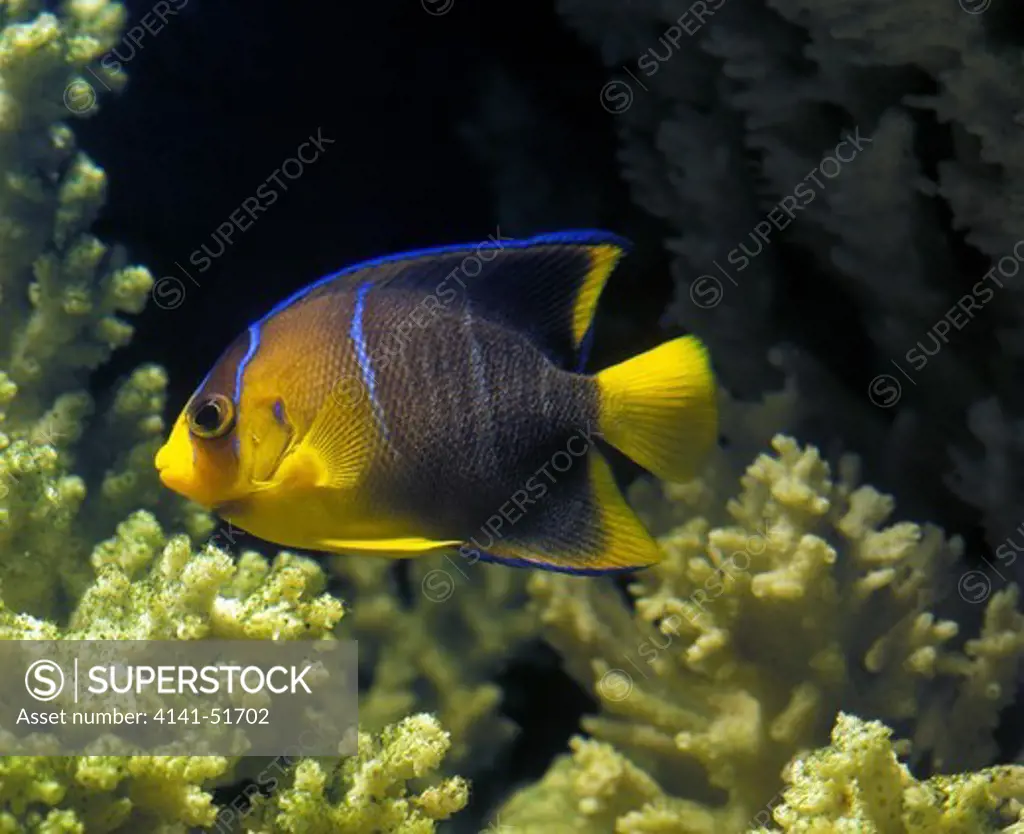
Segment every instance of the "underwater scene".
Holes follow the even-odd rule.
[[[494,0],[381,0],[363,5],[225,0],[0,0],[0,668],[0,834],[771,834],[1024,834],[1024,626],[1017,559],[1024,549],[1024,186],[1024,10],[1011,0]]]

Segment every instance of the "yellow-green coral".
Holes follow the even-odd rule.
[[[139,369],[121,388],[108,415],[92,422],[93,399],[81,389],[87,373],[129,340],[133,329],[119,315],[141,311],[152,287],[152,278],[144,267],[128,265],[121,250],[110,249],[87,231],[105,200],[105,173],[75,148],[74,136],[63,120],[96,112],[95,89],[85,107],[72,93],[86,69],[109,90],[123,85],[123,75],[100,65],[99,59],[119,41],[124,23],[124,8],[107,0],[70,0],[60,6],[60,16],[44,11],[42,2],[4,2],[0,46],[0,549],[12,556],[0,562],[0,586],[7,604],[39,615],[60,617],[62,601],[79,597],[90,578],[86,558],[94,541],[107,535],[127,512],[144,506],[185,522],[194,535],[209,533],[209,522],[159,494],[151,463],[152,446],[163,433],[165,374],[152,366]],[[89,471],[107,475],[93,482],[75,473],[87,453]]]
[[[143,832],[182,834],[195,830],[250,831],[266,834],[368,834],[374,832],[401,834],[430,834],[437,824],[466,806],[469,785],[457,776],[430,781],[451,744],[448,736],[432,716],[418,714],[384,730],[379,737],[360,733],[358,755],[345,759],[302,759],[292,767],[275,760],[263,771],[280,784],[270,800],[257,798],[250,810],[236,811],[237,805],[216,806],[211,790],[229,779],[239,762],[216,756],[151,757],[147,756],[0,757],[0,830],[8,834],[139,834]]]
[[[995,717],[1010,700],[1024,641],[1024,618],[1016,610],[1015,588],[993,596],[981,636],[956,649],[957,624],[936,618],[929,609],[957,580],[948,572],[959,555],[959,542],[946,540],[937,528],[904,523],[881,527],[893,509],[892,500],[867,487],[855,487],[853,463],[844,463],[837,483],[817,452],[778,436],[774,456],[760,455],[744,475],[741,495],[726,505],[733,523],[716,529],[699,516],[662,538],[667,560],[638,576],[629,589],[636,607],[631,611],[609,585],[535,573],[529,587],[549,640],[563,652],[569,670],[601,700],[602,714],[583,719],[586,731],[616,745],[672,795],[702,804],[704,829],[735,832],[737,820],[749,819],[779,790],[781,769],[794,754],[822,744],[839,709],[911,724],[915,754],[928,753],[938,769],[973,767],[992,761]]]
[[[321,568],[311,560],[282,552],[271,564],[254,552],[245,552],[237,561],[211,545],[197,552],[184,535],[167,539],[152,514],[140,511],[120,525],[115,537],[96,546],[91,561],[97,576],[72,612],[67,629],[17,612],[4,604],[0,612],[0,639],[18,639],[26,629],[35,637],[81,639],[316,639],[330,636],[344,612],[341,601],[324,592],[326,581]]]
[[[924,782],[917,781],[897,758],[889,738],[891,731],[879,722],[868,722],[851,715],[840,714],[832,733],[832,746],[794,760],[788,767],[783,802],[772,811],[778,827],[790,834],[1007,834],[1020,834],[1024,829],[1024,766],[993,767],[976,773],[935,777]],[[768,834],[777,828],[759,827],[750,834]]]
[[[717,815],[711,815],[700,804],[668,795],[651,776],[608,744],[576,736],[570,741],[571,755],[559,757],[541,781],[515,794],[496,815],[492,830],[520,834],[570,834],[614,832],[618,834],[713,834],[741,831],[748,821],[742,808],[726,809]]]
[[[389,832],[395,834],[430,834],[437,821],[446,819],[464,807],[468,799],[468,785],[460,777],[451,777],[417,791],[410,789],[408,783],[422,778],[439,768],[451,744],[449,736],[432,715],[413,715],[383,732],[378,740],[362,732],[359,737],[359,751],[356,756],[340,762],[326,763],[311,759],[302,761],[294,770],[287,784],[279,789],[268,802],[257,798],[253,813],[243,823],[243,829],[261,834],[366,834],[370,832]]]
[[[572,755],[560,757],[542,780],[511,797],[495,819],[494,830],[531,834],[577,834],[584,832],[626,834],[770,834],[780,830],[794,834],[1019,834],[1024,831],[1024,766],[1002,766],[964,775],[938,776],[920,783],[898,759],[887,726],[840,713],[831,733],[832,746],[797,757],[785,767],[786,786],[748,817],[747,810],[732,805],[713,815],[698,803],[668,795],[655,780],[608,744],[576,737],[571,742]]]
[[[96,547],[91,560],[98,576],[71,614],[68,628],[0,606],[0,639],[330,639],[344,612],[340,601],[324,592],[325,576],[315,561],[283,553],[271,563],[249,551],[236,561],[213,546],[196,552],[186,536],[166,537],[151,513],[137,512],[119,527],[116,536]],[[230,779],[243,760],[214,757],[0,757],[0,831],[51,834],[58,832],[186,832],[188,826],[212,826],[222,813],[233,819],[234,812],[214,806],[210,789]],[[427,832],[466,803],[467,787],[461,779],[447,779],[416,794],[405,786],[438,768],[451,741],[433,717],[422,715],[385,731],[379,741],[362,733],[358,758],[300,760],[286,786],[252,818],[252,830],[271,832],[363,831]]]
[[[93,399],[82,390],[89,372],[130,339],[133,329],[119,314],[140,312],[153,285],[150,274],[88,234],[108,188],[104,172],[77,149],[66,119],[96,113],[98,102],[87,77],[99,78],[106,89],[119,89],[125,77],[97,61],[121,38],[125,9],[109,0],[67,0],[54,15],[33,0],[7,0],[0,5],[0,477],[0,637],[6,639],[331,639],[344,610],[339,599],[326,593],[326,578],[315,561],[282,553],[272,563],[252,551],[235,559],[213,546],[197,551],[186,536],[166,536],[150,509],[183,525],[196,540],[213,531],[209,516],[178,504],[157,482],[151,458],[164,432],[166,374],[151,365],[139,369],[117,390],[108,414],[94,415]],[[182,832],[220,821],[209,789],[246,772],[239,759],[108,757],[0,758],[0,832]],[[322,813],[359,828],[388,825],[402,831],[425,831],[466,802],[466,785],[456,778],[413,794],[403,784],[437,765],[451,742],[433,719],[420,716],[386,732],[382,741],[361,736],[362,756],[348,763],[325,760],[299,762],[291,785],[261,810],[260,825],[271,831],[301,830]],[[343,780],[354,780],[347,797],[334,797]],[[334,804],[310,804],[324,790]],[[487,709],[497,696],[488,689]]]
[[[197,538],[207,535],[213,527],[208,515],[161,491],[152,465],[152,452],[163,430],[162,412],[166,379],[162,370],[149,365],[136,371],[119,387],[111,411],[102,422],[86,423],[93,402],[85,393],[63,394],[37,419],[8,426],[8,434],[0,427],[0,548],[11,556],[0,563],[0,591],[9,606],[47,616],[67,615],[56,608],[58,599],[79,597],[92,576],[88,566],[88,552],[98,537],[108,535],[129,510],[146,505],[183,524]],[[86,480],[70,472],[80,448],[90,447],[93,464],[113,466],[92,492]]]
[[[126,266],[120,253],[111,253],[87,231],[103,202],[107,182],[101,169],[75,150],[73,134],[61,122],[77,112],[66,100],[69,84],[118,42],[124,22],[124,10],[117,2],[64,2],[60,18],[41,11],[41,2],[5,3],[5,25],[0,34],[0,215],[0,329],[6,343],[0,345],[10,379],[21,388],[16,414],[33,416],[47,407],[50,399],[76,380],[75,371],[95,367],[130,338],[131,328],[116,317],[119,312],[139,312],[153,283],[146,269]],[[121,85],[124,77],[95,64],[92,68],[110,89]],[[76,109],[81,115],[93,112],[94,106]]]
[[[94,756],[86,757],[0,757],[0,831],[11,834],[102,834],[109,832],[176,831],[184,833],[188,826],[208,826],[214,822],[217,810],[203,785],[212,784],[229,770],[228,761],[221,757],[121,757]]]

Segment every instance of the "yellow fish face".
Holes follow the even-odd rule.
[[[242,504],[253,494],[272,487],[277,470],[294,443],[295,433],[280,401],[246,403],[239,409],[228,396],[217,392],[199,391],[178,418],[167,442],[156,455],[155,464],[163,485],[209,509]]]

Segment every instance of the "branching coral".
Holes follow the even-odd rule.
[[[219,757],[82,756],[78,757],[10,757],[0,760],[0,823],[5,831],[41,834],[155,830],[184,833],[188,826],[242,825],[247,830],[265,832],[390,831],[422,834],[461,808],[467,801],[467,784],[456,776],[425,787],[420,782],[439,767],[451,744],[449,735],[432,716],[418,715],[384,730],[380,738],[361,733],[358,756],[348,759],[303,759],[293,766],[279,765],[283,787],[244,820],[231,808],[219,808],[213,801],[212,788],[231,780],[242,760]],[[213,547],[196,552],[183,535],[167,540],[152,515],[139,511],[119,527],[116,536],[96,547],[91,561],[98,575],[70,617],[69,628],[0,608],[0,639],[330,639],[344,612],[341,601],[323,591],[327,580],[319,566],[309,559],[282,554],[271,564],[253,552],[244,553],[237,561]],[[415,780],[417,792],[406,786]]]
[[[71,614],[67,628],[0,606],[0,639],[142,640],[147,639],[319,639],[329,637],[343,613],[340,601],[324,593],[325,576],[314,562],[282,553],[272,565],[254,553],[245,553],[236,564],[226,553],[210,547],[196,553],[183,535],[168,540],[152,515],[140,511],[119,526],[116,536],[96,546],[91,560],[97,576]],[[87,831],[137,831],[152,823],[177,824],[182,832],[185,825],[210,825],[218,813],[208,789],[227,776],[235,762],[221,757],[81,757],[7,757],[0,762],[0,817],[6,830],[14,832]]]
[[[46,616],[67,614],[66,600],[78,598],[89,580],[87,557],[93,542],[108,535],[128,510],[146,506],[183,521],[197,537],[210,531],[209,520],[158,497],[150,454],[163,430],[165,375],[155,367],[141,368],[123,384],[104,420],[92,421],[92,397],[75,387],[84,384],[84,375],[130,339],[132,328],[118,314],[141,311],[153,282],[145,268],[127,265],[122,252],[110,250],[87,231],[103,203],[106,187],[104,172],[75,148],[73,134],[60,120],[96,111],[95,90],[78,75],[87,69],[109,89],[121,87],[123,76],[99,65],[97,60],[118,42],[125,17],[120,5],[99,0],[65,2],[59,19],[34,2],[6,2],[0,39],[0,551],[9,556],[0,562],[2,593],[8,606]],[[89,471],[108,473],[94,484],[73,472],[84,463]]]
[[[65,600],[79,598],[91,576],[88,565],[89,550],[98,537],[108,535],[128,510],[147,505],[184,524],[197,539],[208,533],[213,525],[207,515],[160,492],[152,465],[152,451],[162,435],[165,375],[156,367],[144,367],[135,372],[119,389],[107,420],[94,425],[86,422],[92,403],[85,393],[62,394],[39,419],[27,422],[12,421],[8,429],[0,430],[0,550],[9,555],[0,564],[3,597],[9,606],[41,615],[67,615]],[[91,493],[84,478],[70,473],[70,465],[81,455],[97,466],[110,465],[104,478]],[[78,449],[116,450],[123,445],[127,449],[108,458]]]
[[[324,592],[326,581],[321,569],[311,560],[282,553],[271,564],[254,552],[243,553],[237,562],[221,550],[210,546],[196,553],[183,535],[167,540],[152,515],[140,511],[118,527],[117,536],[97,546],[91,560],[97,576],[71,615],[68,630],[58,636],[74,639],[315,639],[329,636],[343,615],[342,602]]]
[[[664,834],[723,834],[742,831],[747,820],[742,817],[743,809],[726,810],[716,817],[710,817],[704,807],[697,803],[671,796],[647,773],[610,745],[575,736],[570,743],[572,755],[560,757],[541,781],[515,794],[498,813],[493,827],[498,831],[515,831],[524,834],[555,834],[613,832],[617,834],[644,834],[649,831]]]
[[[458,777],[448,778],[414,793],[407,784],[438,769],[452,742],[434,717],[425,714],[412,716],[384,730],[379,740],[365,734],[359,735],[359,755],[328,767],[314,760],[304,760],[294,769],[286,786],[278,790],[270,801],[257,800],[254,812],[242,822],[244,829],[262,834],[363,834],[370,831],[398,834],[430,834],[437,821],[446,819],[465,806],[468,799],[468,784]]]
[[[232,763],[223,757],[9,757],[0,761],[0,827],[11,834],[133,834],[144,831],[180,834],[197,830],[252,831],[264,834],[308,834],[388,832],[392,834],[430,834],[438,821],[446,819],[466,805],[469,786],[457,776],[429,781],[451,744],[447,735],[432,716],[417,715],[386,729],[377,737],[360,733],[358,755],[344,760],[301,759],[294,767],[277,762],[265,769],[279,786],[271,799],[257,799],[252,809],[240,815],[233,807],[217,807],[210,790],[230,776]]]
[[[216,813],[211,794],[201,786],[215,782],[228,771],[228,761],[221,757],[94,757],[6,757],[0,761],[0,827],[12,834],[105,834],[109,832],[134,832],[146,830],[184,833],[188,826],[208,826],[214,822]]]
[[[832,746],[794,760],[787,768],[786,780],[789,784],[782,796],[783,802],[772,810],[775,821],[783,831],[793,834],[934,834],[987,833],[1018,834],[1024,827],[1024,768],[1017,766],[994,767],[977,773],[934,777],[922,783],[913,778],[906,767],[898,762],[888,728],[878,722],[866,722],[850,715],[840,714],[832,733]],[[760,827],[753,834],[768,834],[776,828]]]
[[[0,102],[0,161],[4,174],[0,191],[0,241],[0,322],[9,377],[22,391],[14,414],[34,416],[49,406],[52,397],[77,380],[76,370],[93,368],[131,337],[131,328],[116,317],[118,312],[139,312],[153,284],[146,269],[125,266],[119,253],[112,253],[86,231],[102,205],[106,184],[103,172],[75,148],[71,131],[59,122],[69,116],[68,91],[78,73],[91,66],[110,87],[120,86],[124,79],[93,63],[117,43],[123,26],[124,12],[119,4],[107,2],[71,2],[64,4],[62,17],[37,12],[41,4],[30,2],[5,3],[5,26],[0,37]],[[84,113],[95,109],[94,99]]]
[[[780,830],[800,834],[1017,834],[1024,829],[1024,766],[993,767],[977,773],[936,777],[920,783],[897,758],[888,727],[840,713],[832,731],[832,746],[796,758],[786,766],[786,787],[746,820],[734,807],[711,819],[699,804],[667,795],[655,780],[608,745],[577,737],[571,741],[572,755],[561,757],[541,782],[518,793],[506,804],[496,821],[497,827],[529,834],[614,831],[618,834],[721,834],[732,832],[767,834]]]
[[[526,610],[525,574],[453,556],[436,560],[421,559],[409,567],[410,600],[401,600],[392,566],[377,560],[339,557],[333,561],[333,570],[342,580],[340,591],[352,610],[339,627],[338,635],[359,641],[361,662],[372,684],[361,701],[360,716],[364,725],[373,730],[395,721],[418,707],[434,710],[453,738],[452,762],[460,763],[474,751],[480,756],[479,744],[488,748],[481,758],[487,761],[513,732],[511,724],[496,715],[502,693],[492,679],[519,644],[536,635],[540,627],[534,615]]]
[[[881,527],[893,510],[892,500],[868,487],[856,487],[853,461],[844,462],[837,482],[817,453],[781,436],[774,439],[775,456],[762,455],[747,469],[741,494],[725,506],[732,523],[716,528],[699,516],[662,538],[667,560],[640,575],[630,587],[633,611],[610,586],[544,574],[533,575],[529,587],[549,640],[562,651],[569,671],[601,700],[602,714],[584,719],[584,728],[596,739],[612,742],[670,793],[689,801],[687,814],[701,820],[693,830],[734,831],[777,793],[783,765],[796,753],[822,744],[839,709],[906,727],[915,757],[928,756],[939,770],[987,765],[995,754],[991,735],[999,710],[1012,701],[1019,659],[1024,651],[1024,618],[1016,610],[1016,589],[999,592],[990,601],[981,636],[957,646],[958,626],[930,612],[956,580],[949,572],[961,548],[934,527],[902,523]]]

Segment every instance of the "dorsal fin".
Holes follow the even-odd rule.
[[[426,249],[392,255],[356,264],[315,282],[275,307],[264,320],[302,300],[324,292],[347,291],[368,281],[377,289],[389,288],[435,296],[434,308],[466,309],[529,335],[551,359],[566,369],[580,370],[585,359],[588,337],[601,291],[618,262],[629,249],[628,241],[603,231],[583,230],[541,235],[524,239],[491,238],[483,242]]]

